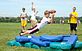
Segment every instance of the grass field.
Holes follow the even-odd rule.
[[[11,47],[7,45],[6,44],[7,41],[15,39],[15,38],[18,34],[20,32],[21,26],[20,28],[20,23],[0,23],[0,51],[45,51],[43,50],[35,49],[22,47]],[[53,35],[62,34],[69,34],[69,24],[50,24],[46,26],[37,33],[36,32],[36,36],[42,35],[45,34]],[[81,23],[78,27],[78,33],[79,41],[82,41],[82,25]],[[30,23],[29,25],[28,23],[27,28],[30,27]]]

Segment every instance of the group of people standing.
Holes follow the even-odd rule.
[[[54,10],[48,10],[44,11],[44,16],[40,23],[37,23],[36,16],[38,12],[36,9],[36,8],[33,2],[32,3],[32,13],[30,21],[31,21],[31,28],[27,30],[26,31],[27,19],[28,15],[27,14],[25,11],[25,8],[22,8],[22,12],[20,16],[21,20],[22,31],[21,31],[20,35],[28,34],[32,34],[38,31],[43,27],[45,27],[43,26],[49,23],[54,23],[54,18],[56,11]],[[70,31],[71,33],[69,34],[73,34],[73,31],[75,31],[74,35],[75,34],[77,34],[77,27],[78,13],[76,11],[76,7],[73,7],[73,13],[72,11],[69,15],[70,27]]]

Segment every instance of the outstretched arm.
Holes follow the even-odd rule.
[[[21,36],[27,34],[28,34],[28,30],[21,30],[21,33],[18,34]]]
[[[32,1],[32,11],[34,8],[34,3]]]

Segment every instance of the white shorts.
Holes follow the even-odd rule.
[[[29,19],[37,22],[38,21],[34,18]]]

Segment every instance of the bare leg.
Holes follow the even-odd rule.
[[[25,30],[25,28],[26,27],[22,26],[22,30]]]
[[[73,34],[73,30],[71,30],[70,34]]]
[[[32,29],[35,25],[36,27],[37,22],[33,20],[31,20],[31,27]]]
[[[26,26],[24,26],[24,30],[26,30]]]
[[[77,31],[75,31],[75,34],[77,34]]]
[[[31,29],[33,26],[33,20],[31,20]]]
[[[74,32],[75,30],[75,34],[77,34],[77,27],[75,27]]]
[[[22,35],[29,34],[28,31],[29,30],[23,30],[21,31],[24,32],[19,34]]]
[[[35,28],[31,30],[23,30],[21,31],[24,32],[19,35],[31,34],[35,33],[36,32],[40,30],[36,27],[37,28]]]

